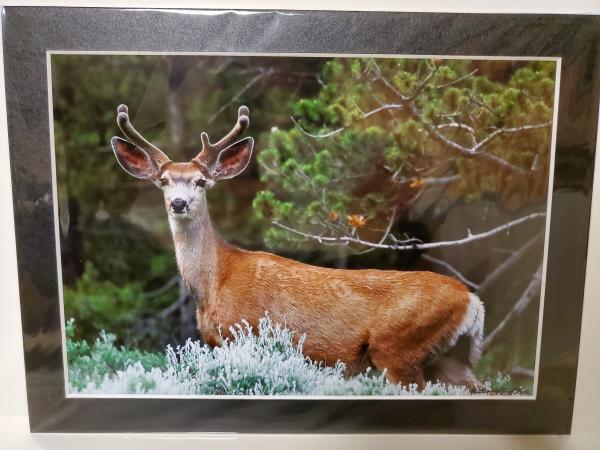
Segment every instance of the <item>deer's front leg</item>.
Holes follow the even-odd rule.
[[[213,347],[222,345],[222,333],[219,329],[219,324],[217,320],[216,312],[208,308],[203,305],[199,305],[196,310],[196,315],[199,334],[201,335],[204,342]]]

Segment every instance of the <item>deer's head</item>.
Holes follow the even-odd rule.
[[[175,220],[187,220],[196,218],[206,212],[206,190],[214,185],[217,181],[234,177],[241,173],[248,165],[251,157],[254,141],[251,137],[236,141],[249,126],[249,109],[243,105],[239,108],[237,122],[231,131],[219,141],[212,145],[206,132],[201,134],[202,150],[189,162],[172,162],[165,153],[145,139],[130,123],[127,105],[120,105],[117,109],[117,124],[128,140],[113,136],[111,142],[114,153],[121,167],[129,174],[139,179],[149,180],[163,191],[166,209],[169,217]]]

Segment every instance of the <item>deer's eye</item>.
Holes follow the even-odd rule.
[[[159,182],[161,186],[166,186],[168,184],[168,180],[167,179],[163,177],[164,178],[160,178]]]
[[[206,180],[199,178],[200,179],[196,180],[195,185],[199,187],[205,187],[206,183]]]

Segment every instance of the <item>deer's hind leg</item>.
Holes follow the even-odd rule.
[[[485,312],[483,305],[477,296],[469,293],[469,304],[463,320],[458,329],[462,334],[455,338],[451,346],[443,354],[439,355],[429,362],[425,368],[426,378],[434,382],[438,381],[448,384],[465,386],[472,392],[481,391],[484,387],[482,383],[477,380],[472,370],[474,366],[479,360],[481,352],[481,344],[483,333],[483,325]]]
[[[434,383],[440,382],[449,385],[460,386],[464,386],[472,392],[479,392],[484,388],[483,384],[477,380],[470,367],[453,355],[446,355],[441,357],[425,368],[426,379]]]
[[[472,343],[473,338],[466,335],[459,337],[454,347],[450,349],[447,353],[435,357],[425,365],[425,375],[426,379],[434,383],[438,382],[458,386],[465,386],[472,392],[477,392],[483,389],[483,384],[477,380],[472,370],[472,363],[470,359],[471,347],[476,344]]]
[[[422,362],[425,356],[408,348],[390,345],[390,342],[379,342],[375,341],[370,343],[369,348],[369,354],[372,364],[380,371],[385,371],[387,379],[394,384],[401,383],[404,387],[415,383],[420,390],[425,386],[425,379]]]

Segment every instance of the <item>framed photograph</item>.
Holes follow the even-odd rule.
[[[31,431],[40,432],[190,431],[289,432],[569,433],[572,413],[581,318],[600,83],[598,52],[600,18],[577,16],[410,13],[160,10],[8,7],[3,16],[5,74],[24,345]]]

